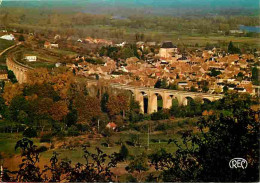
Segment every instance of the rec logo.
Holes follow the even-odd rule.
[[[242,158],[234,158],[229,161],[229,166],[232,170],[234,167],[234,169],[243,168],[241,169],[246,169],[248,165],[248,164],[247,160],[246,160]]]

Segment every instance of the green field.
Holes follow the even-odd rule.
[[[55,63],[63,61],[62,58],[63,56],[68,57],[72,57],[77,55],[77,53],[65,50],[58,49],[54,49],[46,50],[40,49],[32,50],[31,48],[27,47],[21,47],[18,49],[16,49],[14,54],[16,58],[16,60],[25,65],[27,65],[34,68],[38,68],[42,67],[51,68],[55,67]],[[27,55],[37,56],[37,61],[35,62],[27,62],[27,61],[23,59],[19,59],[19,57],[21,58],[25,58],[26,54]]]
[[[14,45],[14,41],[10,41],[2,39],[0,39],[0,53],[7,48],[13,45]]]
[[[186,129],[192,129],[197,120],[195,117],[193,120],[177,119],[173,120],[151,121],[146,121],[137,123],[136,125],[139,129],[139,131],[131,130],[113,133],[111,137],[109,137],[110,147],[106,147],[101,144],[107,142],[107,139],[104,137],[100,139],[95,138],[88,136],[91,134],[83,134],[77,137],[65,137],[64,139],[60,139],[54,138],[53,142],[54,148],[40,154],[43,158],[48,159],[52,156],[53,150],[59,153],[61,158],[66,158],[70,159],[74,163],[81,162],[85,159],[82,158],[83,152],[80,144],[89,143],[91,146],[87,148],[91,152],[95,152],[97,146],[107,154],[111,154],[114,152],[119,152],[121,146],[120,143],[126,144],[126,141],[131,141],[132,136],[138,137],[140,145],[135,147],[133,146],[127,145],[128,150],[132,156],[139,154],[145,150],[148,154],[156,151],[162,148],[169,152],[175,152],[177,148],[175,144],[172,143],[168,144],[168,139],[175,139],[181,142],[181,134],[180,132]],[[22,133],[0,133],[0,152],[4,153],[4,157],[10,157],[17,153],[14,149],[16,142],[22,138]],[[164,130],[157,130],[153,127],[159,124],[165,124],[170,129]],[[33,138],[33,140],[37,146],[42,146],[42,145],[50,147],[50,144],[42,143],[39,142],[40,138]],[[149,134],[149,149],[147,149],[148,139],[147,126],[149,123],[151,131]],[[71,148],[58,148],[57,144],[66,144],[65,147],[73,147]],[[157,139],[157,142],[153,141]]]

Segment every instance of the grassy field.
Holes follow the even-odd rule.
[[[7,48],[13,45],[14,45],[14,41],[10,41],[2,39],[0,39],[0,53]],[[0,56],[0,66],[4,66],[6,65],[5,61],[6,63],[6,57],[8,53],[8,51],[6,52]]]
[[[111,143],[111,147],[106,147],[101,144],[107,142],[107,138],[100,138],[90,137],[89,134],[84,134],[80,136],[76,137],[66,137],[62,140],[54,139],[53,143],[55,148],[42,153],[42,157],[49,159],[52,155],[53,151],[60,153],[60,158],[66,158],[71,159],[73,163],[80,162],[84,161],[82,157],[83,153],[81,148],[81,144],[88,143],[91,145],[88,149],[91,152],[95,152],[95,148],[98,147],[108,154],[112,154],[114,152],[119,152],[121,146],[120,143],[126,144],[126,141],[131,141],[131,138],[134,136],[139,138],[140,146],[136,147],[128,145],[127,146],[131,155],[135,155],[139,154],[144,151],[148,153],[154,152],[162,148],[169,152],[175,152],[177,147],[172,143],[168,145],[168,139],[175,139],[181,142],[181,135],[180,131],[187,129],[194,129],[194,122],[198,119],[188,120],[183,119],[181,120],[178,119],[174,120],[152,121],[146,121],[135,124],[139,127],[140,131],[130,130],[120,132],[116,132],[108,139]],[[5,157],[11,157],[18,153],[14,151],[15,143],[22,138],[22,133],[0,133],[0,152],[4,153]],[[158,124],[163,124],[168,125],[169,129],[165,130],[157,130],[152,127]],[[42,143],[39,142],[39,138],[34,138],[32,139],[37,146],[45,146],[50,147],[50,144]],[[150,124],[151,132],[149,136],[149,150],[147,150],[148,138],[147,128],[146,124]],[[67,147],[71,146],[74,148],[60,148],[63,143]]]
[[[1,52],[7,48],[13,45],[14,45],[14,41],[10,41],[2,39],[0,39],[0,52]]]
[[[72,57],[78,55],[74,52],[67,51],[65,50],[57,49],[43,50],[41,49],[33,50],[28,47],[22,47],[18,49],[17,49],[15,54],[17,58],[18,56],[18,54],[22,54],[22,57],[20,58],[25,58],[26,55],[30,55],[38,57],[36,62],[28,62],[25,60],[20,60],[18,59],[22,64],[27,65],[31,67],[36,68],[42,67],[51,68],[55,67],[55,63],[63,61],[60,59],[64,56]]]
[[[77,162],[86,163],[81,145],[87,143],[91,146],[87,147],[88,152],[96,153],[96,147],[98,147],[104,152],[109,155],[115,152],[119,152],[121,147],[121,142],[126,145],[129,151],[129,157],[126,161],[118,163],[116,168],[111,169],[115,174],[119,176],[119,180],[123,182],[127,181],[129,175],[125,168],[133,157],[144,152],[148,155],[157,151],[163,148],[169,153],[173,153],[177,150],[177,146],[173,143],[168,144],[168,139],[176,139],[181,145],[181,134],[180,132],[186,129],[193,129],[198,119],[196,118],[191,119],[185,118],[187,119],[177,119],[154,121],[145,121],[136,123],[135,126],[140,130],[129,130],[113,133],[111,137],[109,137],[110,147],[105,147],[102,143],[107,142],[107,138],[93,135],[89,133],[74,137],[56,138],[53,139],[52,143],[53,148],[50,148],[51,144],[47,143],[40,143],[40,138],[33,138],[34,144],[38,146],[45,146],[49,149],[47,151],[40,153],[40,162],[36,164],[41,168],[50,163],[50,159],[52,156],[54,151],[59,154],[59,160],[64,159],[71,160],[72,164],[76,164]],[[16,170],[21,161],[19,150],[15,151],[14,149],[16,142],[22,138],[22,133],[16,133],[10,134],[4,133],[0,133],[0,150],[1,154],[4,158],[4,166],[11,170]],[[140,146],[127,145],[127,141],[131,141],[132,135],[138,136],[140,144]],[[149,148],[147,148],[148,140],[147,126],[149,123],[151,131],[149,134]],[[163,125],[167,125],[167,129],[157,130],[158,124]],[[148,174],[155,171],[153,168],[144,174]],[[153,141],[157,139],[157,142]]]

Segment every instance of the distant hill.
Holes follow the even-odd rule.
[[[128,14],[143,13],[150,14],[173,15],[193,15],[191,14],[200,15],[210,14],[235,15],[256,15],[258,11],[259,4],[258,0],[32,0],[3,0],[2,5],[4,7],[31,7],[64,8],[68,8],[73,7],[74,11],[81,11],[99,14]],[[131,9],[131,11],[127,11],[127,9]]]

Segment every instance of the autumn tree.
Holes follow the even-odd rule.
[[[57,101],[59,102],[55,102],[50,109],[50,114],[53,120],[59,121],[63,120],[68,113],[69,112],[68,110],[68,106],[65,101]]]
[[[90,122],[94,118],[98,118],[98,117],[101,113],[100,101],[95,97],[87,96],[86,97],[81,95],[79,95],[74,101],[74,105],[76,109],[78,112],[79,121],[84,122]]]
[[[23,94],[22,93],[23,85],[21,85],[17,83],[13,84],[11,83],[7,83],[5,86],[3,97],[4,98],[7,105],[10,104],[11,101],[15,96]]]
[[[125,114],[128,109],[129,111],[129,97],[126,95],[122,93],[120,94],[119,94],[115,96],[110,96],[108,101],[107,106],[108,112],[111,117],[115,117],[116,115],[120,115],[122,112],[122,116],[125,117]]]

